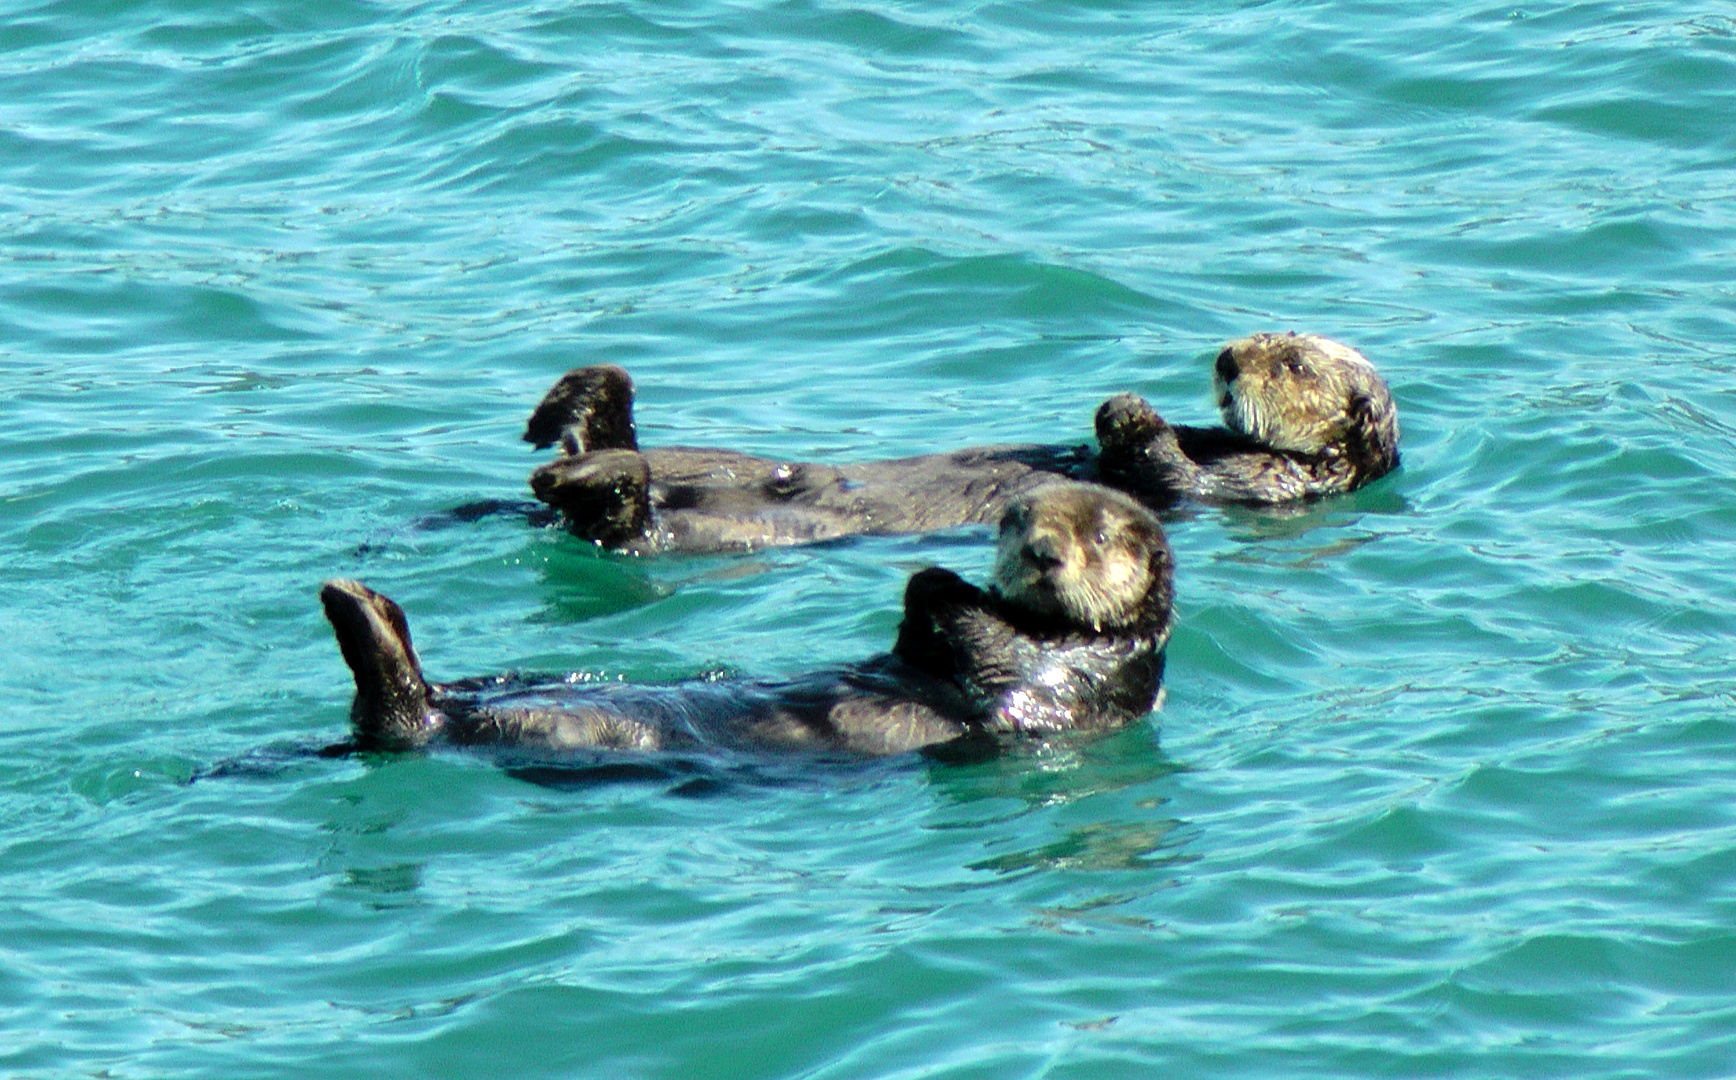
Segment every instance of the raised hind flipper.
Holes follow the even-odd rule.
[[[533,471],[529,483],[539,500],[563,513],[574,533],[610,548],[622,548],[645,535],[651,521],[650,492],[651,472],[645,457],[632,449],[608,449],[561,457]]]
[[[567,454],[576,455],[607,449],[638,450],[632,410],[634,391],[632,380],[625,370],[615,365],[599,365],[570,370],[547,392],[529,418],[523,439],[541,450],[560,443]]]
[[[431,705],[429,685],[424,680],[403,612],[395,602],[354,580],[339,579],[326,582],[320,592],[323,609],[335,632],[345,663],[350,667],[357,690],[350,715],[359,748],[373,750],[406,750],[424,745],[438,735],[447,722],[445,716]]]

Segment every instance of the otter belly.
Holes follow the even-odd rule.
[[[524,749],[557,754],[589,750],[676,751],[709,748],[750,751],[836,753],[877,756],[913,751],[964,736],[969,705],[953,686],[893,662],[885,662],[779,681],[723,681],[654,686],[612,683],[526,682],[508,679],[434,686],[430,701],[446,718],[445,737],[457,745]]]
[[[653,522],[643,546],[647,550],[722,551],[823,541],[851,535],[918,532],[997,521],[1009,503],[1059,478],[1090,479],[1092,460],[1087,448],[1034,446],[982,447],[943,454],[838,466],[779,461],[726,451],[677,447],[645,451],[651,474],[650,500]]]

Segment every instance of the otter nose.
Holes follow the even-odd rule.
[[[1040,535],[1031,538],[1026,545],[1026,558],[1029,563],[1040,570],[1048,570],[1060,565],[1063,561],[1054,538],[1048,536]]]
[[[1235,357],[1230,349],[1225,349],[1216,358],[1215,369],[1220,380],[1227,385],[1237,377],[1238,373]]]

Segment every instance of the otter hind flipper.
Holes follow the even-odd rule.
[[[324,611],[333,628],[344,660],[351,670],[357,690],[350,714],[360,748],[399,751],[424,745],[437,734],[446,721],[431,705],[429,688],[423,676],[402,609],[395,602],[355,580],[334,579],[323,584],[320,595]]]
[[[614,365],[597,365],[568,371],[550,388],[531,415],[522,438],[540,450],[561,443],[570,443],[566,452],[573,454],[606,449],[638,450],[632,412],[634,389],[632,381],[626,370]]]
[[[572,533],[617,549],[643,537],[651,523],[650,487],[652,474],[644,456],[635,450],[613,449],[560,457],[532,472],[528,482],[537,498],[563,514]]]

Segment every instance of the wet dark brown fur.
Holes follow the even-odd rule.
[[[1158,510],[1185,499],[1224,503],[1278,504],[1351,490],[1391,470],[1397,461],[1397,415],[1384,383],[1360,353],[1313,335],[1263,334],[1231,343],[1218,357],[1215,380],[1228,428],[1171,427],[1141,398],[1123,394],[1104,403],[1096,417],[1097,446],[1006,445],[841,466],[779,461],[718,448],[639,448],[632,416],[633,384],[624,369],[607,365],[574,370],[555,383],[531,417],[524,438],[540,449],[559,444],[562,456],[532,472],[530,484],[538,499],[559,510],[571,531],[613,550],[635,553],[735,551],[832,539],[859,533],[903,533],[994,522],[1010,502],[1058,479],[1095,481],[1129,492]]]
[[[1180,497],[1208,502],[1274,505],[1351,491],[1383,475],[1398,465],[1398,419],[1388,388],[1371,364],[1355,350],[1317,335],[1259,334],[1228,344],[1214,364],[1214,390],[1228,427],[1204,429],[1169,424],[1145,401],[1131,394],[1110,398],[1097,412],[1096,427],[1102,449],[1097,462],[1103,482],[1160,505]]]
[[[789,679],[711,681],[662,686],[484,679],[434,685],[425,681],[402,611],[393,601],[356,581],[327,581],[320,597],[357,688],[350,717],[359,748],[399,751],[443,744],[554,753],[612,751],[650,753],[704,749],[884,755],[1025,734],[1118,728],[1150,712],[1159,693],[1173,597],[1173,564],[1161,527],[1151,513],[1119,492],[1080,484],[1056,485],[1014,503],[1004,515],[992,588],[978,589],[946,570],[925,570],[909,580],[898,641],[890,654]]]

